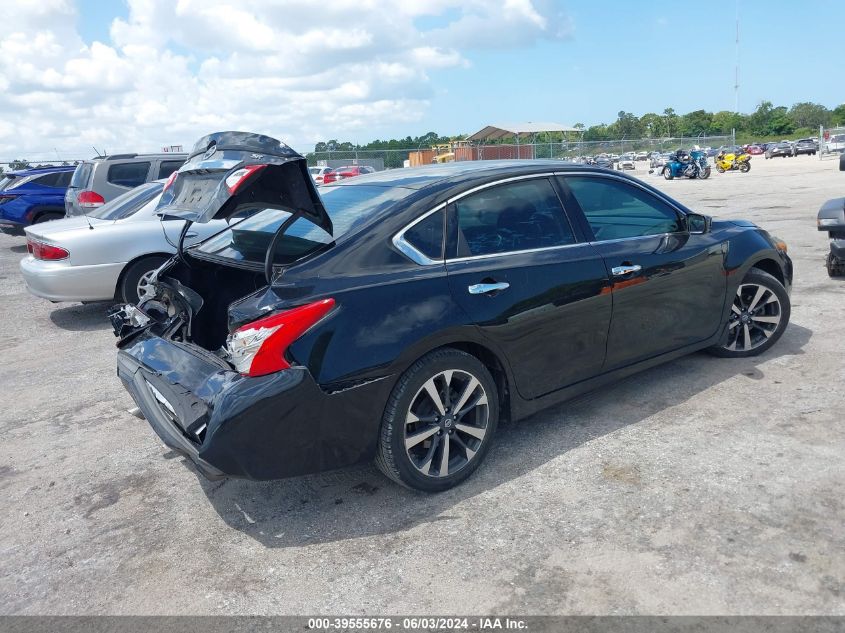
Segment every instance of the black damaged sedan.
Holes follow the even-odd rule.
[[[277,140],[256,134],[224,132],[201,138],[184,166],[168,182],[159,210],[163,220],[186,219],[185,236],[191,223],[227,218],[230,227],[198,245],[183,249],[153,275],[154,294],[135,306],[116,307],[111,318],[119,339],[118,375],[163,443],[189,457],[209,477],[283,478],[373,460],[388,477],[411,488],[438,492],[460,483],[482,463],[501,420],[514,420],[643,369],[704,348],[726,357],[754,356],[773,346],[789,324],[792,266],[783,243],[748,221],[716,221],[694,212],[651,187],[622,173],[551,161],[465,162],[365,175],[315,190],[304,158]]]

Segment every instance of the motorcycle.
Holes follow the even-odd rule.
[[[694,150],[690,153],[677,153],[663,165],[661,173],[666,180],[670,180],[683,177],[690,178],[707,179],[710,175],[711,169],[707,161],[706,152],[699,150]]]
[[[714,160],[717,171],[724,174],[726,171],[737,170],[744,174],[750,171],[750,164],[751,156],[743,151],[738,155],[731,153],[718,155]]]
[[[827,201],[823,204],[818,214],[817,221],[818,230],[828,232],[830,240],[830,250],[826,259],[826,268],[830,277],[836,277],[845,276],[845,198],[838,198]],[[839,169],[845,172],[845,153],[840,159]]]

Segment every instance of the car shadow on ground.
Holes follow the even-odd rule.
[[[370,464],[321,474],[269,482],[228,479],[215,482],[207,480],[185,460],[185,464],[195,475],[214,508],[227,524],[269,547],[293,547],[404,531],[419,525],[454,520],[449,511],[457,504],[525,474],[587,442],[639,422],[666,409],[674,407],[703,391],[741,374],[755,380],[765,377],[760,366],[778,357],[801,354],[813,331],[792,323],[776,346],[761,356],[734,360],[713,357],[703,351],[642,372],[615,385],[551,408],[516,423],[501,426],[496,434],[495,442],[479,470],[460,486],[447,492],[431,495],[408,490],[389,481]]]
[[[27,244],[17,245],[9,247],[10,252],[17,253],[26,253],[27,251],[27,247]]]
[[[50,314],[50,320],[59,328],[70,331],[91,331],[104,330],[111,327],[107,314],[113,302],[99,302],[84,304],[74,304],[53,310]]]

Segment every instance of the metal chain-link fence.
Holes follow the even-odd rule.
[[[593,141],[573,140],[567,141],[524,143],[471,144],[464,141],[456,141],[446,146],[380,150],[361,149],[338,151],[311,152],[307,154],[308,164],[337,168],[349,165],[369,165],[378,170],[418,166],[439,162],[456,162],[472,160],[521,159],[547,159],[572,160],[605,154],[618,155],[633,153],[669,152],[682,148],[688,150],[696,146],[703,149],[735,145],[734,136],[709,136],[701,135],[696,137],[678,137],[654,139],[624,139]]]

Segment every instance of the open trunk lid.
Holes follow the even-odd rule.
[[[157,210],[161,215],[203,223],[216,219],[227,219],[246,206],[282,209],[306,218],[331,235],[334,229],[307,168],[306,159],[283,143],[270,137],[252,133],[227,131],[210,134],[200,139],[193,148],[186,163],[168,181]]]

